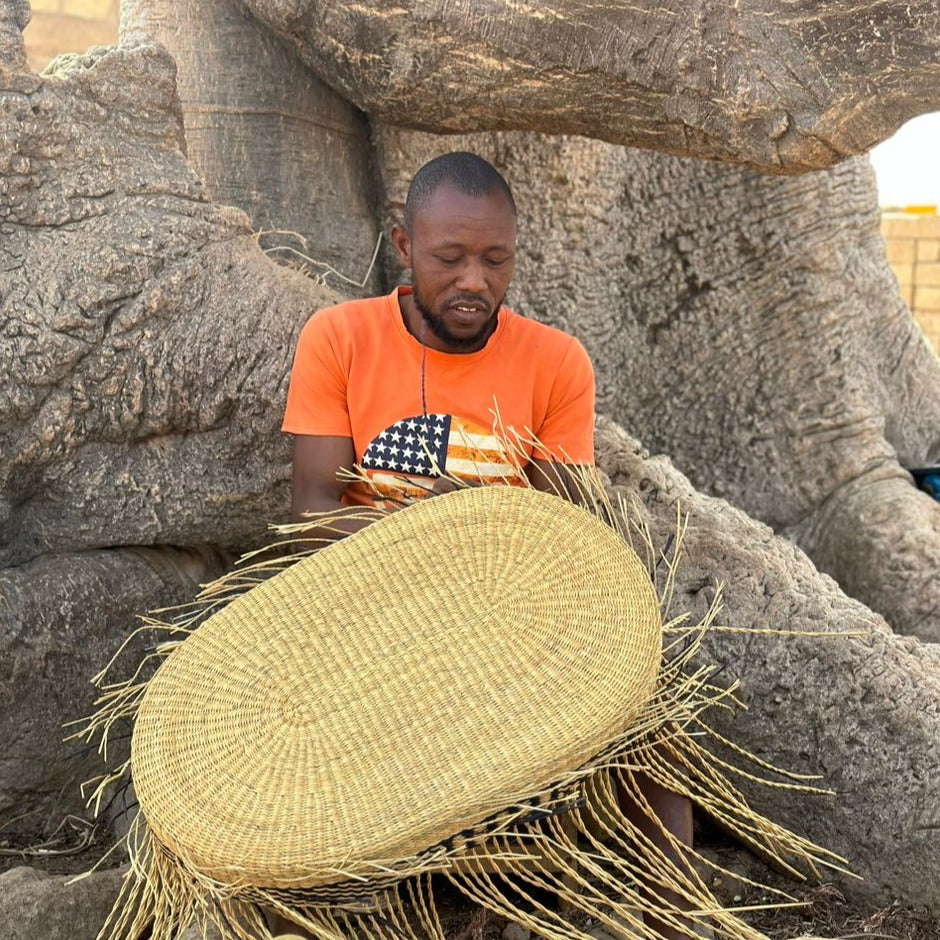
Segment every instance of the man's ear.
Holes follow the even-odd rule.
[[[400,261],[405,268],[411,268],[411,240],[407,231],[398,225],[393,225],[391,232],[391,240]]]

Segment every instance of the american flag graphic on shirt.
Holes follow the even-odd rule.
[[[387,428],[371,441],[360,464],[372,484],[372,496],[377,504],[391,498],[420,499],[427,495],[436,478],[443,474],[486,484],[524,485],[522,471],[496,433],[449,414],[428,414],[405,418]]]

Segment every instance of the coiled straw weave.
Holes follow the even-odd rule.
[[[654,691],[662,647],[658,599],[640,559],[613,531],[580,509],[550,495],[505,486],[459,491],[401,511],[302,561],[231,602],[170,655],[144,695],[133,736],[132,766],[140,807],[160,844],[213,878],[279,887],[311,887],[370,874],[433,845],[540,791],[574,770],[626,730]],[[590,536],[571,544],[570,531],[586,526]]]
[[[573,475],[579,506],[535,490],[504,486],[462,490],[417,503],[321,550],[283,543],[279,554],[256,557],[205,589],[189,610],[144,624],[170,636],[155,654],[161,666],[149,681],[142,666],[127,681],[107,686],[79,736],[107,738],[116,721],[134,719],[131,765],[141,810],[128,839],[132,865],[101,940],[172,940],[190,923],[216,926],[225,940],[270,938],[264,910],[279,912],[323,940],[445,940],[434,903],[431,873],[445,877],[473,900],[551,940],[587,940],[586,918],[639,940],[654,940],[650,916],[691,939],[704,924],[726,940],[758,940],[763,936],[717,903],[693,865],[694,852],[674,842],[665,851],[620,810],[624,793],[655,823],[640,782],[647,779],[690,798],[742,841],[795,875],[822,865],[841,869],[842,860],[753,812],[728,778],[732,767],[702,746],[715,738],[700,717],[711,705],[733,702],[732,691],[710,685],[708,668],[691,666],[720,599],[701,623],[662,622],[671,596],[682,532],[681,518],[671,553],[654,550],[647,537],[641,561],[625,507],[612,505],[593,469]],[[92,800],[129,772],[127,764],[98,781]],[[723,750],[750,759],[728,741],[718,741]],[[557,894],[559,907],[544,904],[545,889]],[[304,535],[297,526],[282,528],[290,538]],[[810,790],[802,781],[775,784]]]

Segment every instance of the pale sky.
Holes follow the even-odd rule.
[[[915,118],[903,125],[896,134],[872,150],[870,156],[878,180],[879,202],[882,206],[933,205],[940,209],[940,111]]]

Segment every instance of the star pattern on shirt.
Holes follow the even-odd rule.
[[[433,477],[445,469],[448,444],[450,435],[452,416],[447,414],[427,414],[402,419],[380,433],[370,444],[366,450],[361,463],[364,469]]]

